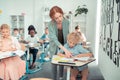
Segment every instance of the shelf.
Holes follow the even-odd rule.
[[[48,27],[48,24],[51,20],[48,13],[46,11],[44,15],[43,13],[43,25],[44,27]]]
[[[25,19],[23,15],[12,15],[10,16],[11,20],[11,23],[12,27],[11,25],[12,33],[13,33],[14,28],[18,28],[20,33],[20,36],[21,34],[23,38],[25,34],[24,33],[25,22],[24,18]]]

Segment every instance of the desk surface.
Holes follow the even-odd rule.
[[[66,58],[55,55],[54,55],[51,62],[53,64],[61,65],[68,66],[82,66],[90,63],[96,60],[94,59],[96,58],[90,58],[87,60],[75,60],[72,58]]]

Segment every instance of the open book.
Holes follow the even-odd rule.
[[[7,57],[16,56],[17,55],[21,57],[21,56],[25,54],[25,52],[21,50],[15,50],[17,51],[12,51],[0,52],[0,59],[7,58]]]
[[[82,66],[92,62],[95,61],[95,58],[86,57],[76,58],[75,57],[71,58],[62,57],[57,55],[55,55],[52,57],[52,61],[50,61],[54,64],[61,65],[67,65],[72,66],[70,65],[75,66]]]
[[[55,55],[54,55],[52,59],[52,61],[57,62],[73,62],[73,58],[68,58]]]

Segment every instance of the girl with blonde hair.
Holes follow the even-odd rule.
[[[0,60],[0,78],[4,80],[19,80],[25,73],[25,61],[21,60],[22,59],[18,56],[11,56],[13,57],[4,58]],[[0,42],[0,54],[4,54],[4,52],[13,51],[20,50],[21,48],[19,43],[17,39],[14,37],[10,35],[10,27],[6,24],[2,24],[0,28],[0,35],[1,33]]]

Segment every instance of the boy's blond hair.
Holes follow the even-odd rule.
[[[72,32],[73,33],[69,33],[67,37],[67,40],[72,42],[76,43],[76,44],[80,42],[80,35],[78,33]]]

